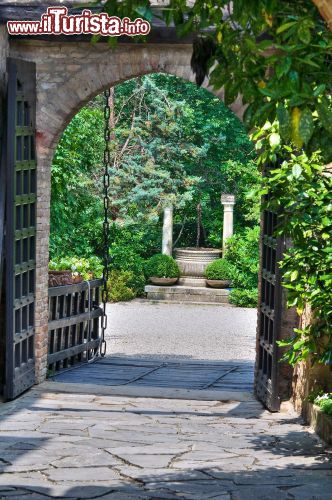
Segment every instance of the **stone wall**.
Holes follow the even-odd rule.
[[[316,365],[312,365],[309,358],[308,360],[300,363],[295,367],[293,381],[293,402],[296,410],[302,414],[307,422],[310,423],[311,416],[310,407],[306,398],[313,390],[322,389],[327,392],[332,392],[332,372],[329,366]],[[302,314],[300,322],[300,328],[302,329],[309,325],[311,321],[311,309],[307,306]]]

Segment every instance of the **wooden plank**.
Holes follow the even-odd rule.
[[[208,388],[211,387],[229,374],[237,370],[237,367],[233,367],[233,368],[227,371],[215,379],[208,383],[203,385],[201,388],[203,390]]]
[[[152,368],[140,375],[132,378],[124,384],[123,385],[129,384],[139,380],[148,375],[158,370],[164,366],[164,364],[162,364],[156,367]]]
[[[57,352],[48,356],[48,364],[58,362],[68,357],[68,358],[76,355],[82,352],[92,348],[98,347],[99,343],[99,339],[97,340],[92,340],[88,343],[83,344],[72,347],[62,351]]]
[[[76,284],[70,285],[66,285],[55,287],[50,287],[48,291],[49,297],[67,295],[65,294],[81,292],[83,290],[87,290],[89,286],[88,282],[87,281],[83,281],[83,282]],[[93,280],[89,281],[91,289],[92,288],[93,288],[104,285],[103,284],[103,280],[101,279],[95,279],[97,280]]]
[[[63,318],[59,319],[49,322],[49,331],[67,326],[77,325],[86,321],[91,317],[92,319],[95,318],[102,316],[102,308],[98,308],[90,312],[81,313],[71,317],[67,318]]]

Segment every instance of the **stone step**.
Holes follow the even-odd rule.
[[[203,287],[203,289],[206,285],[206,279],[203,277],[182,276],[181,276],[178,281],[178,285],[188,287]]]
[[[146,285],[145,290],[148,299],[153,300],[161,300],[183,302],[188,302],[229,303],[229,289],[215,289],[203,287],[175,286],[164,286]]]

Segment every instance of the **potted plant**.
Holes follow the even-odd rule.
[[[60,258],[49,261],[49,287],[75,284],[80,282],[90,280],[101,277],[102,273],[102,265],[100,259],[97,257],[92,257],[88,259],[81,259],[77,257],[70,257],[66,258]]]
[[[227,288],[231,285],[231,281],[233,266],[228,261],[223,258],[222,259],[218,259],[211,263],[207,266],[205,271],[206,283],[209,286],[213,288]]]
[[[51,260],[49,263],[49,287],[68,285],[74,284],[73,272],[71,268],[71,263],[66,259],[63,258],[58,260]],[[80,277],[75,277],[76,281]]]
[[[150,282],[156,285],[160,285],[165,286],[170,285],[174,285],[178,280],[180,273],[179,267],[173,257],[167,255],[161,254],[156,254],[149,259],[146,263],[145,268],[145,272]]]

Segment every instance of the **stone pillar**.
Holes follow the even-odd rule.
[[[172,255],[173,239],[173,207],[172,206],[164,208],[163,222],[162,245],[162,253],[170,256]]]
[[[233,235],[233,211],[235,203],[235,196],[230,194],[221,194],[221,202],[224,207],[223,228],[223,256],[225,251],[225,243],[227,239]]]

